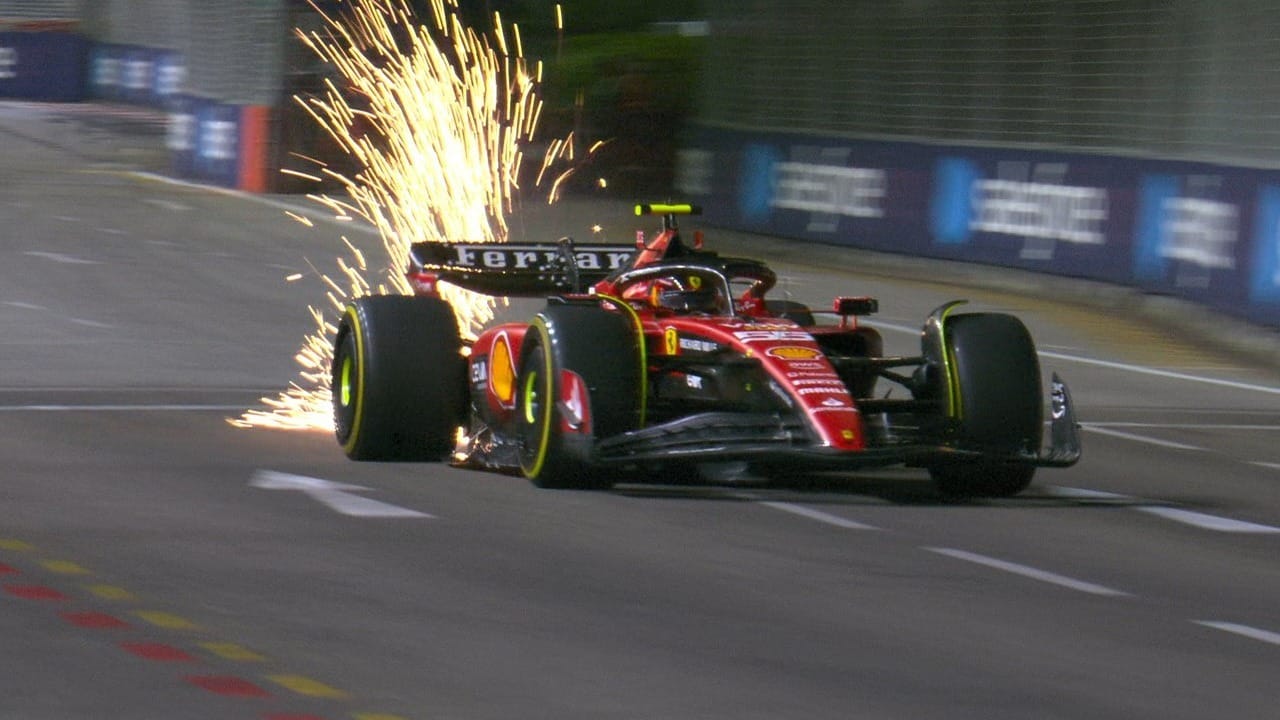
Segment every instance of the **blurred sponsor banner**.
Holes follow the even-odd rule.
[[[884,142],[701,128],[694,131],[679,159],[680,191],[705,206],[708,222],[738,229],[896,253],[990,264],[1130,285],[1203,303],[1234,315],[1280,327],[1280,172],[1193,163],[1018,149],[960,147],[920,143]]]
[[[186,75],[185,64],[181,54],[171,50],[105,43],[94,44],[89,57],[88,72],[90,96],[96,99],[165,108],[182,93]]]
[[[84,99],[85,91],[84,67],[89,46],[87,39],[75,34],[60,32],[0,32],[0,97],[59,102],[76,102]]]

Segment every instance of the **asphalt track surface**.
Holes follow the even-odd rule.
[[[1043,367],[1069,380],[1085,427],[1086,457],[1075,469],[1041,472],[1025,495],[996,502],[944,503],[917,470],[805,478],[770,487],[740,478],[703,486],[624,485],[611,492],[539,492],[520,478],[421,464],[351,464],[325,433],[235,429],[227,421],[296,378],[293,358],[324,288],[314,277],[286,284],[285,275],[330,267],[341,229],[324,221],[309,229],[285,215],[278,201],[187,187],[133,172],[154,168],[154,140],[12,104],[0,106],[0,462],[0,718],[132,718],[556,718],[1275,718],[1280,685],[1280,374],[1106,307],[1055,302],[1054,294],[949,286],[944,265],[876,264],[848,251],[797,251],[782,240],[710,233],[710,246],[773,257],[794,296],[820,303],[836,293],[877,295],[883,311],[875,320],[894,350],[909,353],[926,312],[953,296],[1022,316],[1039,342]],[[588,234],[596,222],[613,242],[632,237],[635,221],[611,205],[578,202],[523,212],[515,229],[529,239]],[[359,487],[297,491],[261,487],[300,476]]]

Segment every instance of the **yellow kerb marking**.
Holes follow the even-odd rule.
[[[342,698],[347,697],[347,693],[307,677],[295,675],[269,675],[267,679],[298,694],[314,697],[331,698]]]
[[[0,539],[0,550],[4,550],[18,552],[27,552],[33,550],[34,546],[22,540],[10,539]]]
[[[69,575],[83,575],[90,574],[89,570],[73,562],[64,560],[45,560],[40,563],[45,569],[55,573]]]
[[[137,611],[134,614],[141,619],[155,626],[167,629],[176,630],[194,630],[199,629],[199,626],[183,617],[162,611]]]
[[[137,599],[135,595],[129,591],[120,587],[109,585],[94,585],[86,587],[92,594],[102,599],[116,601],[127,601]]]
[[[221,658],[237,662],[265,662],[267,657],[235,643],[219,642],[207,642],[198,644],[205,650]]]

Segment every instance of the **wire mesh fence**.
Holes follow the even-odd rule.
[[[819,134],[1016,145],[1272,165],[1280,164],[1280,31],[1270,0],[794,0],[707,0],[711,30],[700,113],[703,122],[750,129],[799,131]]]
[[[287,0],[123,0],[27,0],[21,4],[47,6],[50,11],[69,4],[77,4],[81,30],[96,41],[179,51],[186,62],[185,92],[233,103],[272,105],[279,102],[282,91],[285,47],[291,40]],[[3,3],[14,0],[0,0],[0,17],[4,16]]]

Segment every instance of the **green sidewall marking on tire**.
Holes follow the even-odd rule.
[[[527,478],[535,478],[539,476],[545,464],[549,452],[552,412],[556,402],[554,387],[553,365],[549,334],[542,316],[537,316],[533,322],[543,353],[543,381],[538,383],[539,372],[535,371],[526,379],[522,391],[526,422],[531,423],[537,421],[530,409],[530,401],[536,386],[540,383],[545,390],[540,410],[542,426],[539,435],[537,450],[533,463],[529,466],[522,464],[522,470]]]
[[[340,401],[343,407],[350,406],[352,397],[351,386],[351,378],[353,362],[349,356],[344,358],[342,366],[340,384]]]
[[[365,371],[364,352],[365,342],[360,321],[354,305],[348,305],[344,313],[350,331],[355,340],[355,396],[354,409],[347,439],[343,446],[347,453],[352,453],[359,443],[363,419],[365,383]],[[344,373],[343,394],[348,392],[349,385],[346,381],[346,367],[344,363]],[[350,406],[345,401],[343,406]]]

